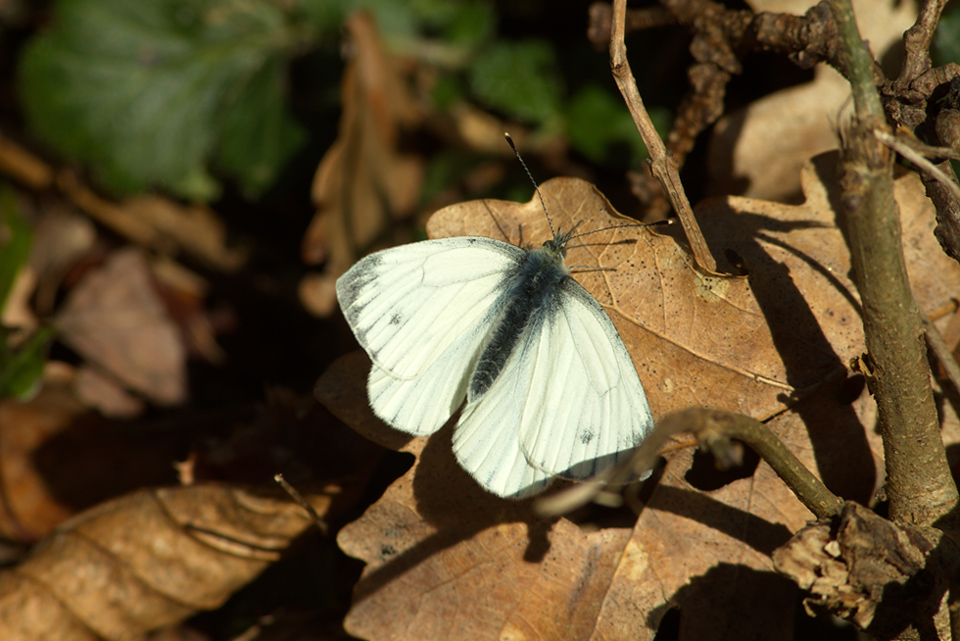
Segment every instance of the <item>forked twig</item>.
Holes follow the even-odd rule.
[[[888,132],[874,129],[873,134],[880,142],[889,147],[916,165],[942,184],[945,188],[949,190],[956,199],[960,201],[960,186],[943,171],[926,158],[924,154],[937,154],[957,160],[960,158],[956,151],[949,148],[930,147],[917,141],[913,144],[907,142],[904,138],[895,136]]]

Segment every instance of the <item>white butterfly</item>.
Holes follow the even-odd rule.
[[[413,435],[429,435],[440,429],[467,399],[453,432],[453,449],[460,464],[485,489],[497,495],[517,499],[542,491],[555,476],[582,479],[627,456],[652,430],[653,422],[643,388],[629,355],[611,320],[598,302],[572,277],[564,259],[571,233],[559,233],[533,252],[486,237],[457,237],[423,241],[376,252],[359,261],[337,281],[337,296],[347,321],[373,362],[368,381],[369,400],[375,414],[393,427]]]

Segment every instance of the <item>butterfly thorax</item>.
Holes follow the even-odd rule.
[[[468,389],[468,402],[482,396],[490,387],[502,371],[504,366],[525,333],[536,330],[554,310],[560,285],[570,274],[563,260],[563,245],[555,245],[553,241],[548,241],[542,248],[528,252],[516,269],[511,271],[505,279],[506,288],[500,299],[502,312],[489,340],[483,348]]]

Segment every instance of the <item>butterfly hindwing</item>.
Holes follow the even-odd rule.
[[[389,424],[413,435],[428,435],[440,428],[460,406],[466,395],[466,387],[475,363],[478,349],[476,341],[466,339],[455,342],[433,363],[422,373],[412,378],[403,379],[393,376],[386,370],[373,364],[368,379],[368,397],[376,415]]]
[[[538,493],[548,485],[553,475],[530,465],[520,447],[519,436],[520,418],[529,395],[531,379],[527,376],[528,371],[521,365],[525,358],[522,347],[514,351],[489,389],[480,397],[470,402],[464,407],[453,434],[453,449],[460,465],[471,474],[484,489],[499,496],[518,499]]]

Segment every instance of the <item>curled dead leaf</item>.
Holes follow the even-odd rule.
[[[938,543],[941,532],[899,526],[854,503],[847,503],[840,514],[831,521],[813,523],[799,531],[789,542],[775,552],[773,558],[778,570],[793,579],[811,594],[804,599],[804,606],[811,616],[818,612],[826,612],[854,622],[863,629],[879,638],[894,638],[915,620],[929,620],[932,629],[934,619],[947,616],[946,612],[938,613],[952,574],[951,564]],[[944,620],[938,627],[947,625]]]
[[[10,641],[30,640],[42,638],[127,640],[139,638],[148,631],[183,619],[199,611],[219,607],[233,592],[257,576],[312,524],[308,516],[292,502],[228,487],[207,485],[139,492],[105,503],[60,526],[25,562],[0,574],[0,637]],[[332,502],[328,490],[307,497],[318,513],[325,514]]]
[[[334,282],[394,219],[409,214],[417,201],[423,176],[422,159],[401,153],[398,148],[401,129],[415,124],[419,117],[394,61],[383,49],[373,18],[368,13],[358,12],[350,17],[345,26],[350,39],[352,56],[344,69],[341,87],[342,114],[338,138],[327,152],[316,172],[312,192],[317,211],[303,239],[302,254],[308,264],[325,263],[323,274],[309,276],[310,281],[300,287],[301,299],[309,310],[318,315],[329,315],[336,307]]]

